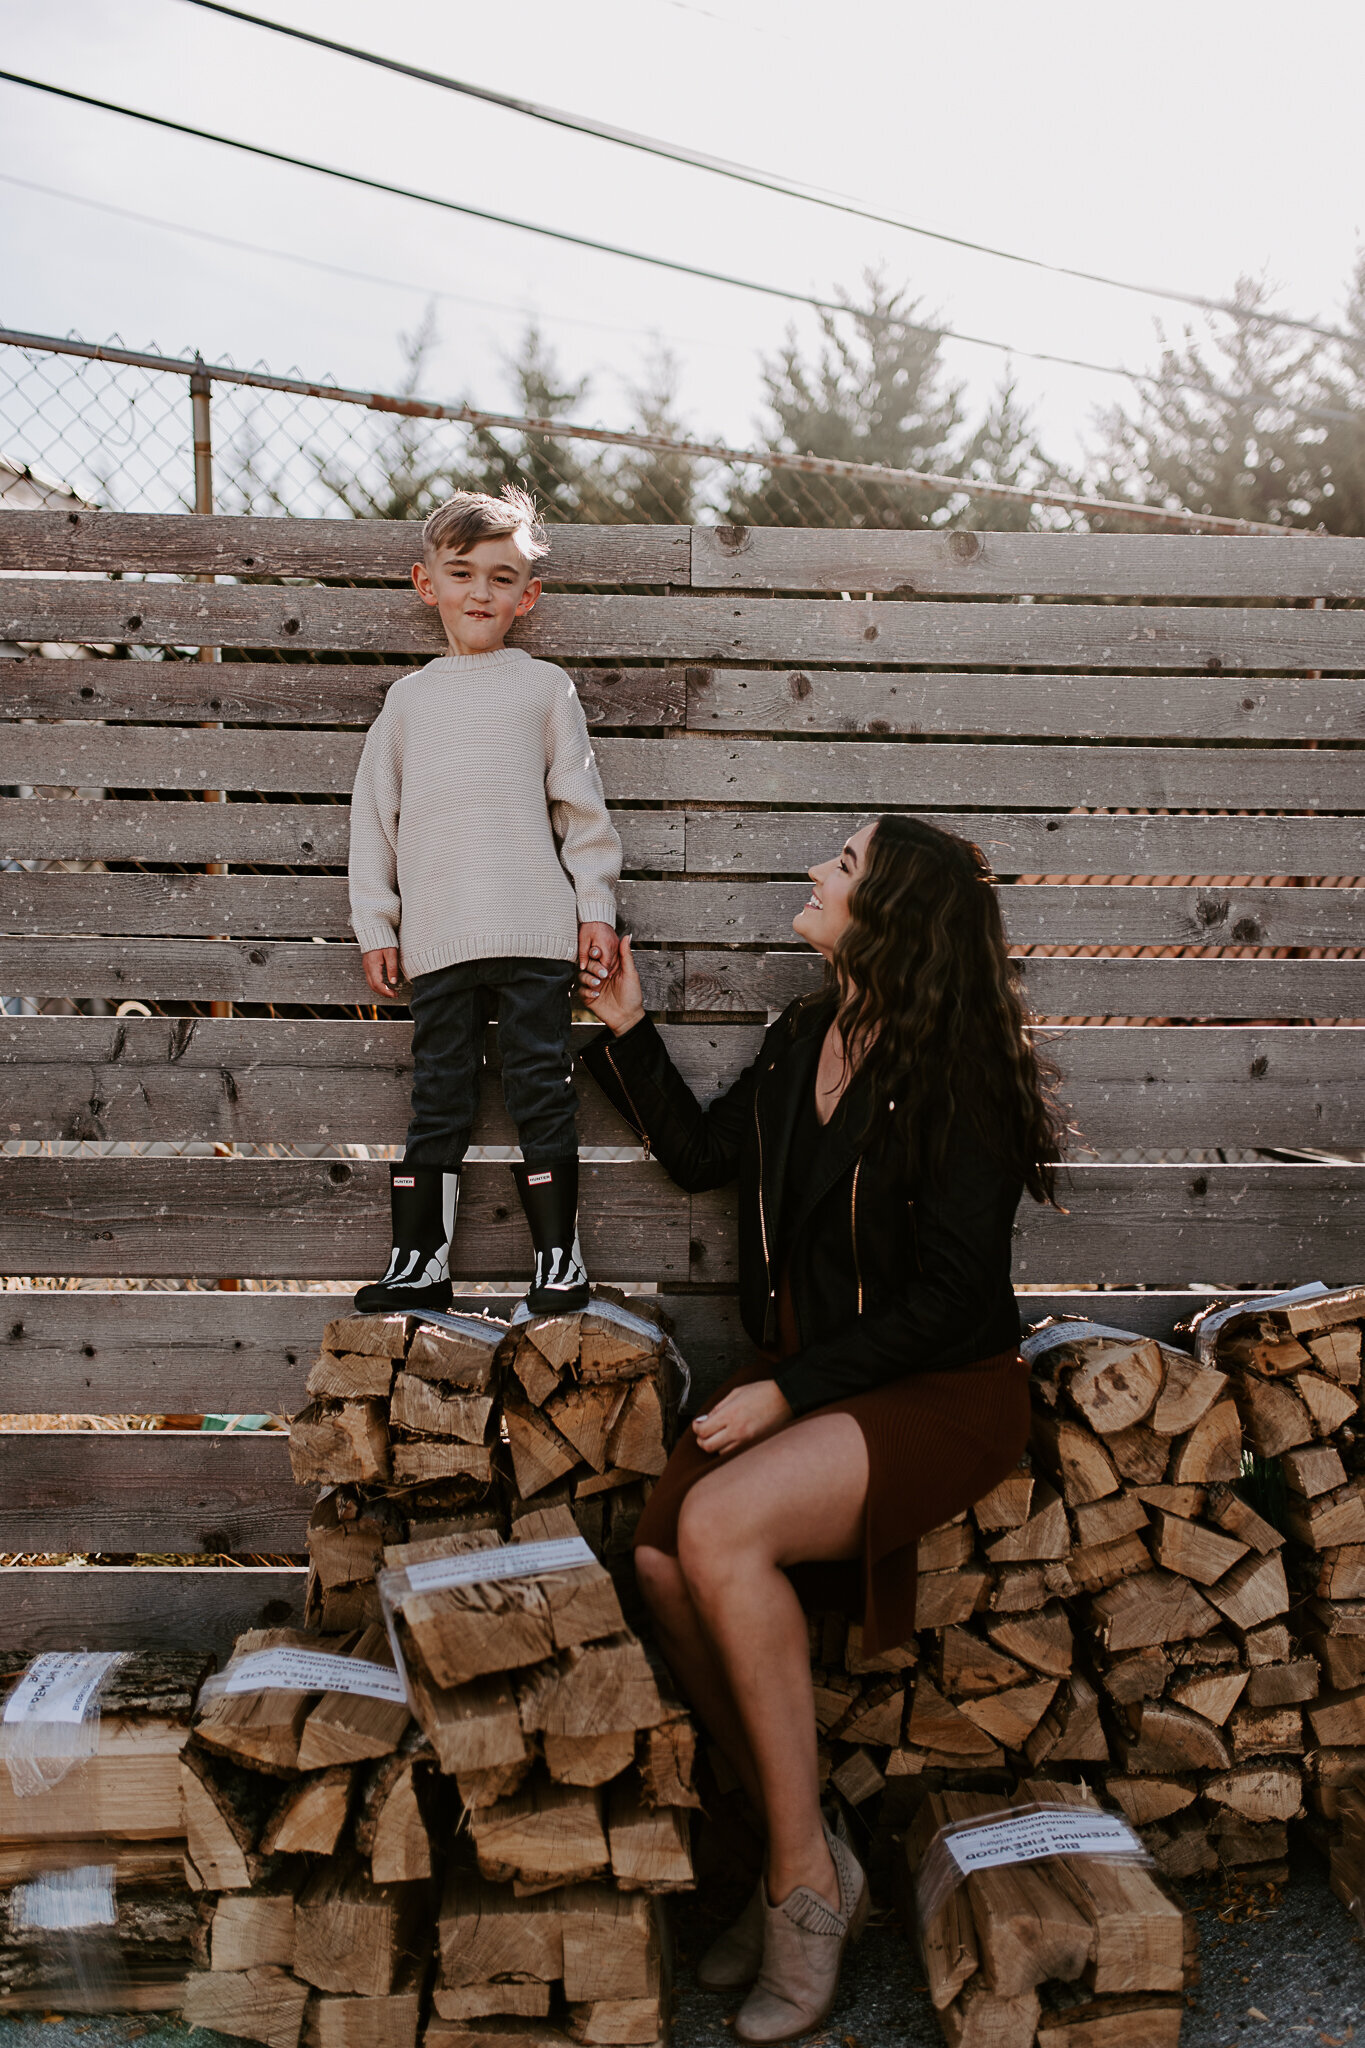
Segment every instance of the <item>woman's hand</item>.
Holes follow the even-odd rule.
[[[610,973],[602,974],[593,969],[583,973],[580,980],[580,990],[583,1002],[615,1036],[620,1036],[644,1018],[646,1014],[639,975],[633,960],[630,937],[621,937],[616,961]]]
[[[774,1379],[749,1383],[734,1390],[707,1413],[694,1418],[692,1428],[700,1448],[707,1453],[721,1456],[735,1452],[778,1431],[792,1419],[793,1411]]]

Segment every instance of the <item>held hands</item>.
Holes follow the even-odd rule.
[[[399,953],[397,947],[384,947],[362,953],[362,965],[367,984],[376,995],[384,999],[393,1000],[397,995],[400,983]]]
[[[751,1382],[732,1391],[709,1412],[693,1419],[692,1428],[700,1448],[707,1453],[722,1456],[732,1453],[775,1433],[792,1420],[793,1411],[774,1379]]]
[[[616,966],[618,955],[618,939],[614,926],[600,921],[580,923],[578,930],[578,964],[580,975],[599,981],[609,976]]]
[[[582,969],[580,985],[582,1000],[614,1035],[620,1036],[645,1016],[641,984],[633,959],[631,941],[628,936],[620,938],[618,949],[615,932],[610,934],[615,951],[611,961],[583,960],[583,935],[610,929],[600,925],[586,925],[580,928],[580,964]]]

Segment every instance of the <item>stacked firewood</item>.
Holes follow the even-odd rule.
[[[0,1763],[0,2012],[58,2007],[64,2010],[170,2010],[181,2004],[186,1974],[205,1954],[198,1903],[186,1880],[179,1768],[197,1688],[209,1661],[192,1653],[146,1652],[127,1656],[98,1683],[98,1728],[86,1726],[88,1751],[60,1774],[50,1752],[41,1759],[42,1790],[10,1744],[24,1726],[18,1719],[6,1724],[7,1755]],[[55,1663],[0,1651],[0,1696],[13,1697],[17,1681]]]
[[[1274,1875],[1285,1863],[1287,1820],[1302,1810],[1302,1701],[1309,1676],[1290,1636],[1282,1536],[1233,1489],[1242,1469],[1242,1433],[1227,1374],[1184,1351],[1106,1327],[1067,1320],[1043,1325],[1026,1341],[1035,1409],[1030,1457],[966,1515],[921,1540],[917,1642],[876,1660],[864,1658],[859,1631],[822,1616],[812,1637],[827,1779],[881,1829],[911,1820],[925,1789],[998,1787],[1005,1771],[1088,1772],[1135,1823],[1164,1872],[1182,1878],[1220,1865]]]
[[[1298,1689],[1291,1697],[1308,1724],[1305,1772],[1308,1804],[1325,1847],[1342,1815],[1342,1792],[1365,1773],[1365,1470],[1358,1422],[1365,1287],[1328,1291],[1312,1287],[1210,1310],[1192,1326],[1197,1349],[1229,1376],[1261,1482],[1288,1537]]]
[[[344,1316],[329,1322],[306,1384],[312,1402],[291,1424],[291,1460],[296,1480],[333,1488],[315,1514],[308,1541],[314,1567],[308,1618],[326,1629],[353,1626],[378,1616],[373,1584],[376,1561],[385,1545],[437,1534],[452,1515],[489,1514],[489,1527],[505,1529],[521,1503],[570,1504],[576,1525],[629,1595],[629,1544],[652,1482],[663,1469],[676,1417],[677,1388],[685,1368],[650,1307],[600,1289],[583,1313],[505,1323],[483,1316]]]
[[[1082,1817],[1102,1810],[1087,1786],[1048,1779],[1021,1780],[1011,1797],[966,1789],[930,1792],[906,1837],[900,1887],[903,1913],[923,1955],[928,1989],[950,2048],[1071,2048],[1177,2048],[1186,1986],[1197,1980],[1196,1922],[1132,1856],[1053,1853],[1027,1862],[1011,1860],[1004,1838],[1030,1829],[1030,1806],[1076,1808]],[[941,1830],[964,1825],[991,1826],[1003,1859],[963,1874],[948,1854]]]
[[[186,1985],[185,2015],[190,2022],[288,2048],[305,2032],[313,2048],[367,2048],[370,2043],[414,2044],[434,1906],[432,1828],[437,1820],[429,1750],[411,1720],[383,1627],[373,1625],[344,1637],[287,1630],[254,1630],[239,1638],[224,1681],[240,1673],[244,1690],[205,1688],[182,1762],[189,1870],[203,1888],[209,1968]]]

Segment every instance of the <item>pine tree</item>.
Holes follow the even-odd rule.
[[[1352,339],[1339,347],[1320,375],[1314,397],[1315,414],[1322,429],[1321,453],[1323,480],[1314,513],[1329,534],[1365,535],[1365,249],[1358,253],[1351,282],[1343,325]]]
[[[688,456],[671,452],[623,449],[612,472],[612,490],[621,518],[627,522],[692,524],[698,513],[699,464]],[[687,430],[678,412],[679,364],[670,349],[660,346],[648,362],[643,381],[631,389],[635,431],[673,439],[684,438]]]
[[[1316,344],[1287,341],[1283,332],[1253,320],[1214,316],[1208,341],[1197,340],[1188,326],[1181,345],[1165,347],[1157,376],[1139,386],[1140,396],[1131,411],[1119,405],[1100,416],[1104,445],[1096,483],[1101,494],[1159,506],[1288,525],[1316,523],[1326,481],[1322,423],[1310,417]],[[1233,301],[1242,314],[1263,309],[1270,293],[1262,282],[1239,278]]]
[[[964,480],[1038,489],[1080,491],[1080,480],[1055,464],[1039,445],[1026,409],[1019,403],[1012,371],[1007,367],[993,400],[961,456],[960,470]],[[973,497],[951,519],[953,527],[1005,531],[1026,531],[1039,525],[1038,513],[1026,502]],[[1068,524],[1068,514],[1058,511],[1057,523]]]
[[[771,416],[765,444],[774,451],[953,473],[953,441],[964,420],[960,386],[943,387],[939,334],[904,290],[892,293],[877,273],[867,273],[865,305],[846,300],[845,313],[820,315],[823,342],[817,361],[806,362],[792,329],[779,353],[763,362],[762,379]],[[727,516],[738,523],[813,526],[850,524],[893,528],[922,527],[947,498],[867,481],[851,482],[777,469],[756,484],[734,488]]]
[[[580,456],[574,446],[547,434],[480,428],[471,437],[467,473],[449,486],[496,493],[509,483],[531,490],[547,522],[615,523],[622,517],[613,500],[610,476],[601,455]],[[580,413],[591,387],[588,379],[567,380],[534,321],[527,328],[517,355],[509,364],[514,413],[537,419],[555,420]]]

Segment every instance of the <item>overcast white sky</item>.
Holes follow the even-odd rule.
[[[878,0],[840,7],[799,0],[527,0],[499,7],[433,0],[256,0],[256,11],[472,80],[852,194],[930,227],[1088,269],[1223,296],[1240,271],[1266,275],[1283,310],[1334,317],[1365,222],[1359,94],[1365,67],[1365,9],[1358,0],[1320,0],[1307,14],[1267,0],[975,0],[969,6]],[[678,355],[689,427],[744,441],[760,411],[758,364],[793,315],[778,303],[361,191],[0,83],[0,174],[272,249],[279,257],[240,252],[0,182],[0,317],[7,325],[251,362],[385,389],[399,376],[397,337],[441,293],[428,395],[505,406],[503,359],[534,312],[571,372],[593,376],[584,417],[623,424],[631,385],[656,339]],[[743,188],[564,132],[166,0],[0,0],[6,67],[82,91],[550,225],[821,294],[878,265],[956,327],[1028,348],[1141,367],[1157,357],[1154,321],[1193,318],[1178,307],[1047,276]],[[1076,460],[1095,407],[1130,389],[1120,381],[1019,359],[1016,376],[1050,450]],[[1001,375],[1003,356],[954,342],[944,356],[979,408]],[[302,257],[375,274],[393,283],[357,283],[305,266]]]

